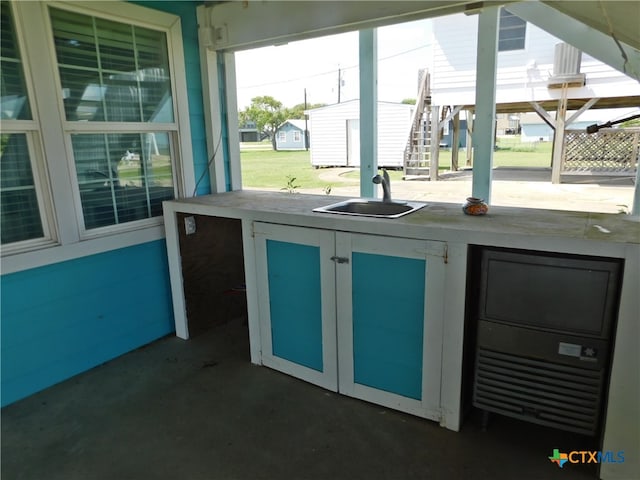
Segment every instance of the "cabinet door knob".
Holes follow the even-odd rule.
[[[336,263],[341,264],[349,263],[349,258],[345,257],[336,256],[332,256],[330,259]]]

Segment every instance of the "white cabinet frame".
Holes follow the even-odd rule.
[[[259,320],[261,337],[262,364],[335,392],[338,388],[336,340],[336,318],[335,283],[334,264],[331,258],[335,249],[335,236],[333,231],[269,224],[257,222],[254,225],[254,236]],[[273,355],[270,309],[270,299],[268,273],[267,240],[272,240],[318,247],[320,251],[322,341],[323,372],[318,371]]]
[[[441,420],[441,400],[440,395],[441,381],[444,281],[429,281],[429,279],[444,279],[445,271],[444,256],[446,245],[441,242],[426,241],[336,232],[336,256],[348,259],[348,263],[336,265],[338,317],[337,321],[338,345],[339,385],[340,393],[433,420]],[[422,389],[421,400],[417,400],[363,385],[354,382],[352,279],[352,252],[357,252],[425,260],[425,281],[426,287],[424,309],[422,376]]]

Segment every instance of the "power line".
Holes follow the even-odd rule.
[[[335,69],[329,71],[297,77],[296,78],[277,81],[245,86],[238,86],[237,90],[256,88],[288,83],[322,76],[329,75],[335,75]],[[422,49],[430,46],[428,43],[411,49],[400,52],[384,57],[378,59],[379,62],[383,61]],[[345,67],[340,67],[340,70],[344,71],[349,69],[358,68],[358,64]]]

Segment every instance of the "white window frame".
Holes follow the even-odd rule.
[[[37,106],[37,112],[32,108],[33,117],[40,119],[32,138],[36,161],[39,142],[45,168],[37,170],[38,180],[43,179],[43,171],[50,185],[51,201],[47,202],[44,188],[40,194],[51,207],[53,221],[49,225],[56,225],[57,236],[49,238],[47,243],[21,248],[2,248],[3,273],[9,273],[165,238],[162,216],[100,228],[85,230],[71,143],[71,134],[80,132],[115,133],[118,126],[104,122],[94,122],[84,125],[66,121],[48,7],[52,7],[166,32],[174,109],[174,122],[170,124],[135,123],[135,131],[167,131],[163,127],[172,126],[173,130],[168,132],[172,142],[172,168],[175,196],[180,198],[191,194],[195,187],[182,31],[179,16],[124,2],[52,1],[48,2],[12,2],[19,43],[32,106]],[[6,126],[3,121],[3,133]]]
[[[300,143],[302,140],[302,135],[300,131],[296,130],[294,131],[293,132],[293,142],[296,143]]]
[[[2,245],[2,255],[9,255],[53,245],[56,243],[56,231],[52,208],[52,199],[50,193],[48,175],[43,160],[44,159],[39,134],[39,124],[37,112],[35,108],[34,93],[29,67],[23,45],[19,40],[17,46],[20,54],[27,96],[32,118],[31,120],[18,120],[6,119],[2,120],[1,130],[3,134],[24,134],[26,139],[34,185],[43,233],[42,237],[10,243]],[[22,34],[15,9],[15,2],[10,2],[9,7],[12,11],[16,38],[21,38]]]
[[[25,134],[34,186],[43,233],[42,237],[14,242],[2,245],[2,256],[10,255],[22,252],[26,252],[56,244],[56,236],[54,219],[47,172],[43,162],[43,157],[37,129],[33,125],[38,123],[34,121],[15,121],[3,120],[2,134]]]
[[[283,130],[279,130],[281,131],[278,131],[278,142],[286,142],[287,140],[287,132]]]

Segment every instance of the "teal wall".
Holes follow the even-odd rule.
[[[352,256],[353,270],[352,285],[354,382],[360,384],[418,400],[422,398],[423,331],[424,325],[425,260],[354,252]],[[378,297],[372,298],[372,292],[378,292]]]
[[[0,277],[1,359],[1,405],[6,405],[153,341],[174,331],[173,314],[165,241],[157,241],[6,275]],[[197,194],[210,193],[199,60],[196,6],[202,2],[180,1],[131,2],[180,15],[183,35],[193,155],[196,180],[203,174]]]
[[[98,365],[168,334],[174,329],[166,250],[164,239],[153,242],[2,276],[0,280],[1,352],[1,402],[3,406]]]
[[[272,355],[323,372],[323,353],[320,254],[319,247],[272,240],[267,240],[267,256],[272,345]]]

